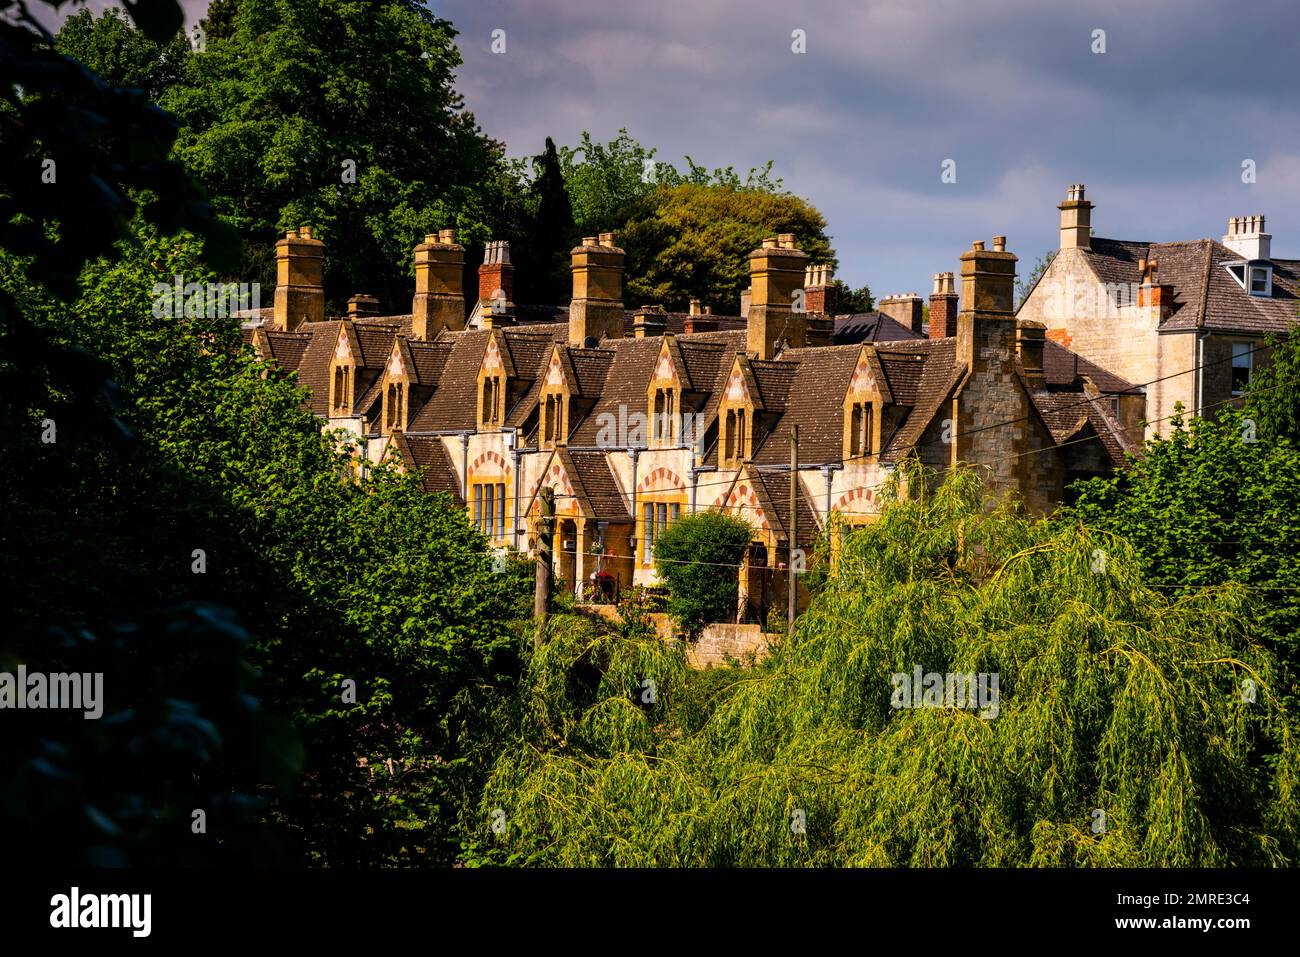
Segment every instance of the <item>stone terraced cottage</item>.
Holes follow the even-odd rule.
[[[1034,513],[1051,510],[1075,478],[1111,473],[1141,444],[1143,417],[1156,418],[1184,388],[1143,386],[1166,369],[1193,367],[1192,342],[1209,357],[1236,348],[1237,332],[1278,330],[1295,311],[1296,263],[1269,260],[1267,245],[1137,244],[1091,239],[1083,187],[1073,187],[1062,211],[1062,249],[1017,316],[1014,300],[1016,258],[1000,236],[961,253],[959,272],[935,275],[927,322],[919,295],[886,296],[875,314],[836,316],[829,267],[811,263],[788,233],[769,238],[749,255],[751,283],[737,315],[719,315],[693,301],[688,314],[624,306],[623,253],[609,233],[584,239],[572,252],[572,300],[566,305],[516,305],[508,246],[489,242],[478,275],[477,302],[462,295],[466,252],[449,229],[430,235],[415,250],[415,289],[410,314],[381,316],[373,296],[354,295],[344,316],[325,318],[321,242],[305,227],[278,241],[275,305],[252,316],[245,330],[261,357],[297,373],[323,426],[351,433],[372,463],[389,456],[419,473],[428,492],[449,494],[497,549],[532,550],[542,485],[554,489],[556,574],[571,589],[599,570],[613,575],[618,589],[658,582],[651,551],[657,534],[683,514],[715,508],[742,516],[754,529],[738,594],[738,621],[759,621],[786,602],[786,565],[836,523],[869,523],[879,511],[880,488],[908,455],[942,471],[961,461],[980,468],[997,494],[1015,493]],[[1077,285],[1135,281],[1133,302],[1110,333],[1070,309],[1051,311],[1048,293],[1068,280]],[[798,425],[798,496],[791,516],[789,432]],[[1207,373],[1200,387],[1208,397],[1238,383],[1235,362],[1231,376]],[[1249,287],[1265,269],[1264,293],[1232,290],[1237,262]]]

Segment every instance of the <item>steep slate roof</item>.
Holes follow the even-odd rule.
[[[557,449],[557,456],[563,464],[572,484],[582,512],[602,520],[621,522],[632,521],[628,505],[617,479],[604,452],[596,451],[570,451],[562,446]]]
[[[405,347],[411,358],[415,378],[419,385],[437,387],[453,350],[451,343],[436,341],[431,342],[413,339],[405,339]]]
[[[438,436],[414,435],[394,432],[393,441],[403,465],[409,469],[422,471],[422,483],[425,491],[432,493],[443,492],[451,494],[456,503],[462,507],[465,503],[461,495],[461,486],[454,466],[446,452],[444,444]]]
[[[419,410],[408,424],[412,432],[473,431],[477,425],[477,380],[491,332],[486,330],[468,330],[455,332],[441,332],[435,342],[451,347],[434,394]]]
[[[794,368],[793,383],[784,406],[784,413],[779,424],[754,452],[753,462],[763,465],[789,464],[789,444],[785,440],[791,425],[799,425],[799,461],[807,463],[828,463],[842,458],[843,422],[841,403],[851,381],[860,349],[859,344],[827,347],[787,350],[783,355]]]
[[[329,386],[329,368],[337,339],[338,323],[331,321],[305,323],[299,327],[299,332],[305,332],[312,337],[305,349],[297,370],[300,383],[310,391],[309,404],[312,412],[321,417],[328,416]]]
[[[905,406],[915,406],[921,391],[926,363],[934,352],[932,348],[910,348],[898,343],[887,343],[877,347],[877,356],[895,404]]]
[[[1082,377],[1087,376],[1101,392],[1110,394],[1136,393],[1142,391],[1139,387],[1091,362],[1048,338],[1044,344],[1044,370],[1046,382],[1049,387],[1064,388],[1081,388]]]
[[[599,429],[598,421],[601,415],[610,413],[619,422],[619,406],[624,405],[629,416],[635,412],[645,413],[647,406],[647,390],[662,341],[659,337],[648,337],[640,339],[632,338],[606,341],[599,351],[611,355],[604,386],[594,407],[573,430],[569,439],[570,445],[592,447],[596,446]]]
[[[1083,439],[1090,430],[1099,439],[1113,467],[1118,468],[1126,464],[1126,453],[1137,451],[1137,446],[1124,432],[1122,428],[1096,400],[1079,392],[1053,391],[1049,389],[1035,389],[1030,392],[1031,398],[1058,445]]]
[[[751,467],[747,472],[774,534],[778,541],[789,543],[790,512],[789,501],[789,471],[763,471]],[[804,485],[801,480],[797,485],[796,506],[798,513],[798,522],[796,547],[808,546],[815,541],[820,526]]]
[[[537,325],[506,327],[504,338],[517,378],[531,383],[513,407],[506,410],[505,426],[520,428],[537,405],[543,382],[544,365],[548,361],[552,346],[557,343],[563,345],[567,340],[567,325]]]
[[[588,349],[584,350],[566,349],[567,355],[577,379],[576,385],[578,394],[584,397],[594,397],[602,393],[614,356],[612,349]]]
[[[362,367],[382,369],[387,362],[399,330],[398,324],[387,324],[352,322],[351,327],[359,347],[359,354],[355,356],[358,365]]]
[[[269,353],[265,358],[274,359],[284,370],[297,371],[312,339],[311,333],[286,332],[271,330],[264,330],[265,342]]]
[[[891,463],[896,462],[916,446],[925,431],[966,373],[965,365],[956,361],[956,340],[952,338],[890,344],[890,351],[882,355],[882,364],[897,402],[911,401],[911,410],[891,438],[883,437],[881,460]],[[917,364],[917,360],[906,358],[913,353],[922,357],[920,374],[913,383],[910,366]]]
[[[776,360],[751,360],[749,364],[759,393],[756,397],[760,408],[766,412],[780,413],[785,410],[798,368],[798,363],[788,361],[783,358]]]
[[[1224,264],[1243,261],[1241,256],[1212,239],[1164,243],[1147,243],[1093,238],[1090,250],[1084,251],[1086,261],[1103,283],[1141,283],[1138,261],[1143,258],[1157,260],[1156,282],[1172,287],[1174,303],[1170,314],[1161,324],[1161,330],[1200,329],[1256,335],[1285,331],[1287,323],[1297,321],[1297,310],[1300,305],[1300,261],[1274,259],[1272,297],[1251,296],[1225,269]]]
[[[737,334],[731,333],[729,339],[719,337],[696,335],[678,338],[677,343],[680,354],[685,365],[694,391],[701,392],[716,392],[719,378],[725,375],[737,348],[743,347],[744,333]]]
[[[879,312],[871,312],[836,316],[834,320],[833,345],[857,344],[865,342],[898,341],[925,338],[891,317]]]

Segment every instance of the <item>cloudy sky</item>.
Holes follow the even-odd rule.
[[[826,215],[844,279],[881,295],[908,290],[928,294],[933,272],[958,268],[957,256],[974,240],[1005,232],[1024,269],[1056,242],[1057,210],[1068,183],[1086,183],[1098,235],[1155,241],[1222,236],[1228,216],[1264,212],[1277,256],[1300,258],[1300,100],[1295,94],[1294,66],[1300,53],[1300,11],[1293,0],[1171,0],[1060,2],[1037,0],[806,0],[652,0],[432,0],[432,9],[458,26],[463,60],[459,87],[486,133],[504,141],[514,156],[539,152],[546,136],[572,144],[584,129],[605,140],[622,128],[672,162],[689,153],[700,164],[748,169],[772,159],[787,188],[811,200]],[[1256,183],[1242,183],[1242,162],[1255,160]],[[940,179],[945,159],[955,161],[956,183]],[[492,53],[492,33],[505,30],[506,51]],[[794,30],[805,31],[806,53],[792,52]],[[1094,53],[1096,30],[1104,30],[1105,53]],[[192,12],[206,7],[206,0],[184,0]]]

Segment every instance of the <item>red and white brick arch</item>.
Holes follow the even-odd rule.
[[[736,483],[732,490],[716,499],[713,507],[728,511],[733,510],[757,529],[764,532],[770,532],[770,523],[755,491],[747,483]]]
[[[860,486],[843,493],[835,504],[835,509],[843,513],[850,518],[861,517],[860,513],[869,512],[873,497],[871,487]]]
[[[575,492],[566,471],[560,463],[555,462],[540,480],[534,490],[532,512],[536,515],[540,514],[540,501],[537,494],[543,486],[548,486],[554,491],[556,498],[556,513],[576,515],[579,509]]]
[[[488,450],[476,457],[470,464],[469,473],[471,477],[492,477],[498,475],[508,477],[511,473],[511,466],[503,455],[493,450]]]
[[[684,482],[675,472],[665,467],[659,467],[649,472],[640,482],[637,489],[638,497],[648,492],[672,492],[685,493],[686,489]]]

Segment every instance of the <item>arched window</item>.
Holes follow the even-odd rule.
[[[870,455],[874,453],[873,410],[871,402],[855,402],[850,408],[849,435],[849,457],[858,457]]]
[[[387,430],[405,430],[405,417],[404,400],[405,386],[401,383],[390,383],[387,392],[385,423]]]
[[[542,433],[542,442],[544,446],[552,446],[567,436],[565,419],[564,398],[562,394],[553,393],[546,396],[543,406],[541,427]]]
[[[722,465],[738,465],[744,460],[746,453],[746,411],[743,407],[728,410],[725,422],[726,435],[723,445],[725,452],[725,458]]]
[[[496,378],[488,377],[483,380],[482,409],[482,425],[487,426],[497,425],[499,420],[497,402],[498,385]]]

